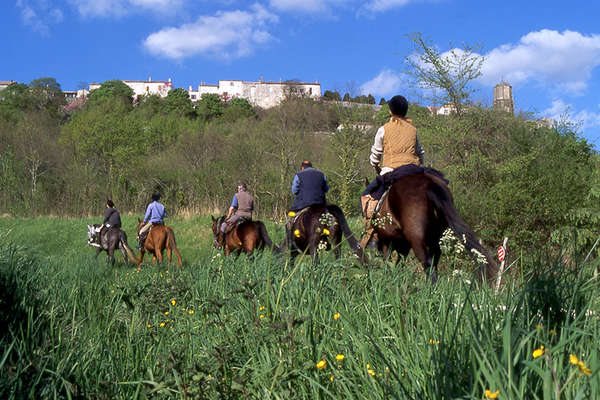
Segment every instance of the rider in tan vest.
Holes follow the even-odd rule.
[[[410,119],[405,117],[409,106],[406,98],[397,95],[391,98],[388,104],[390,112],[390,120],[377,131],[374,143],[371,149],[370,162],[378,174],[383,175],[399,167],[410,164],[419,165],[423,163],[423,151],[419,143],[417,132]],[[365,233],[361,240],[362,249],[370,242],[377,242],[374,233],[374,228],[370,222],[378,202],[369,195],[362,195],[361,202],[365,224]]]
[[[253,205],[253,198],[247,191],[247,187],[245,183],[240,183],[237,188],[237,192],[234,196],[225,221],[221,226],[221,231],[225,233],[227,226],[235,226],[235,223],[241,219],[241,218],[252,219]]]

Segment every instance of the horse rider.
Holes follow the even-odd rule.
[[[160,194],[155,191],[152,195],[152,201],[147,207],[144,219],[144,224],[141,228],[138,234],[139,240],[139,244],[138,249],[140,250],[143,248],[144,242],[151,227],[155,225],[161,225],[164,223],[163,219],[167,216],[165,208],[163,204],[159,202]]]
[[[221,225],[221,232],[225,233],[228,226],[232,227],[243,218],[250,220],[252,219],[253,205],[253,196],[247,192],[247,185],[242,182],[237,185],[237,193],[233,197],[232,202],[225,220]]]
[[[310,161],[303,161],[301,165],[301,169],[294,177],[291,188],[292,192],[295,196],[289,215],[293,216],[299,211],[313,205],[326,205],[326,192],[330,190],[324,173],[314,168]],[[291,227],[295,218],[292,218],[287,220],[286,229],[288,236],[291,234]]]
[[[121,229],[121,222],[120,213],[114,208],[114,204],[111,199],[107,199],[105,207],[107,208],[105,210],[103,222],[101,226],[101,229],[105,227],[108,228],[114,228]]]
[[[388,103],[390,115],[390,120],[378,129],[370,155],[370,163],[374,168],[377,174],[382,176],[400,167],[407,165],[422,165],[424,152],[420,145],[416,129],[412,124],[411,119],[407,118],[408,102],[404,96],[396,95],[390,99]],[[365,223],[365,233],[361,240],[361,247],[365,248],[368,243],[377,241],[371,221],[379,199],[374,198],[370,195],[381,182],[377,179],[367,186],[361,197],[361,206]]]

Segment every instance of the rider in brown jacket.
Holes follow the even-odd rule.
[[[416,129],[409,118],[406,118],[408,107],[408,101],[402,96],[398,95],[391,98],[388,104],[390,112],[390,120],[377,131],[374,143],[371,149],[370,162],[377,174],[383,175],[390,172],[399,167],[411,164],[419,165],[423,164],[423,151],[420,145]],[[371,222],[378,200],[365,193],[361,198],[361,204],[366,227],[365,232],[361,240],[361,247],[364,248],[369,242],[377,240],[374,234],[374,228]],[[368,189],[364,192],[369,193]]]
[[[221,226],[221,231],[225,232],[228,225],[230,226],[234,226],[236,222],[240,220],[241,218],[252,219],[253,205],[253,197],[247,191],[247,185],[244,183],[240,183],[237,188],[237,192],[234,196],[225,221]]]

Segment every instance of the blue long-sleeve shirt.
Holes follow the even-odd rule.
[[[163,223],[163,218],[167,217],[166,211],[163,205],[156,201],[154,201],[148,205],[144,219],[144,223],[150,222],[153,223]]]

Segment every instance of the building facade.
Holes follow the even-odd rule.
[[[248,100],[250,104],[263,108],[268,108],[273,107],[279,104],[288,96],[295,95],[311,97],[317,99],[321,97],[321,88],[318,82],[313,83],[293,82],[267,82],[260,80],[257,82],[247,82],[239,80],[219,80],[218,85],[213,85],[201,83],[196,91],[190,86],[188,90],[189,96],[193,102],[197,102],[201,98],[203,94],[216,94],[223,98],[229,99],[234,98],[244,98]]]
[[[173,87],[172,82],[170,77],[167,81],[152,81],[150,76],[147,81],[139,80],[122,80],[123,84],[124,83],[132,89],[134,93],[134,99],[146,95],[157,95],[161,97],[166,97],[168,93]],[[101,83],[93,83],[89,85],[89,91],[95,90],[101,86]]]
[[[15,81],[0,81],[0,90],[4,89],[13,83],[15,83]]]

